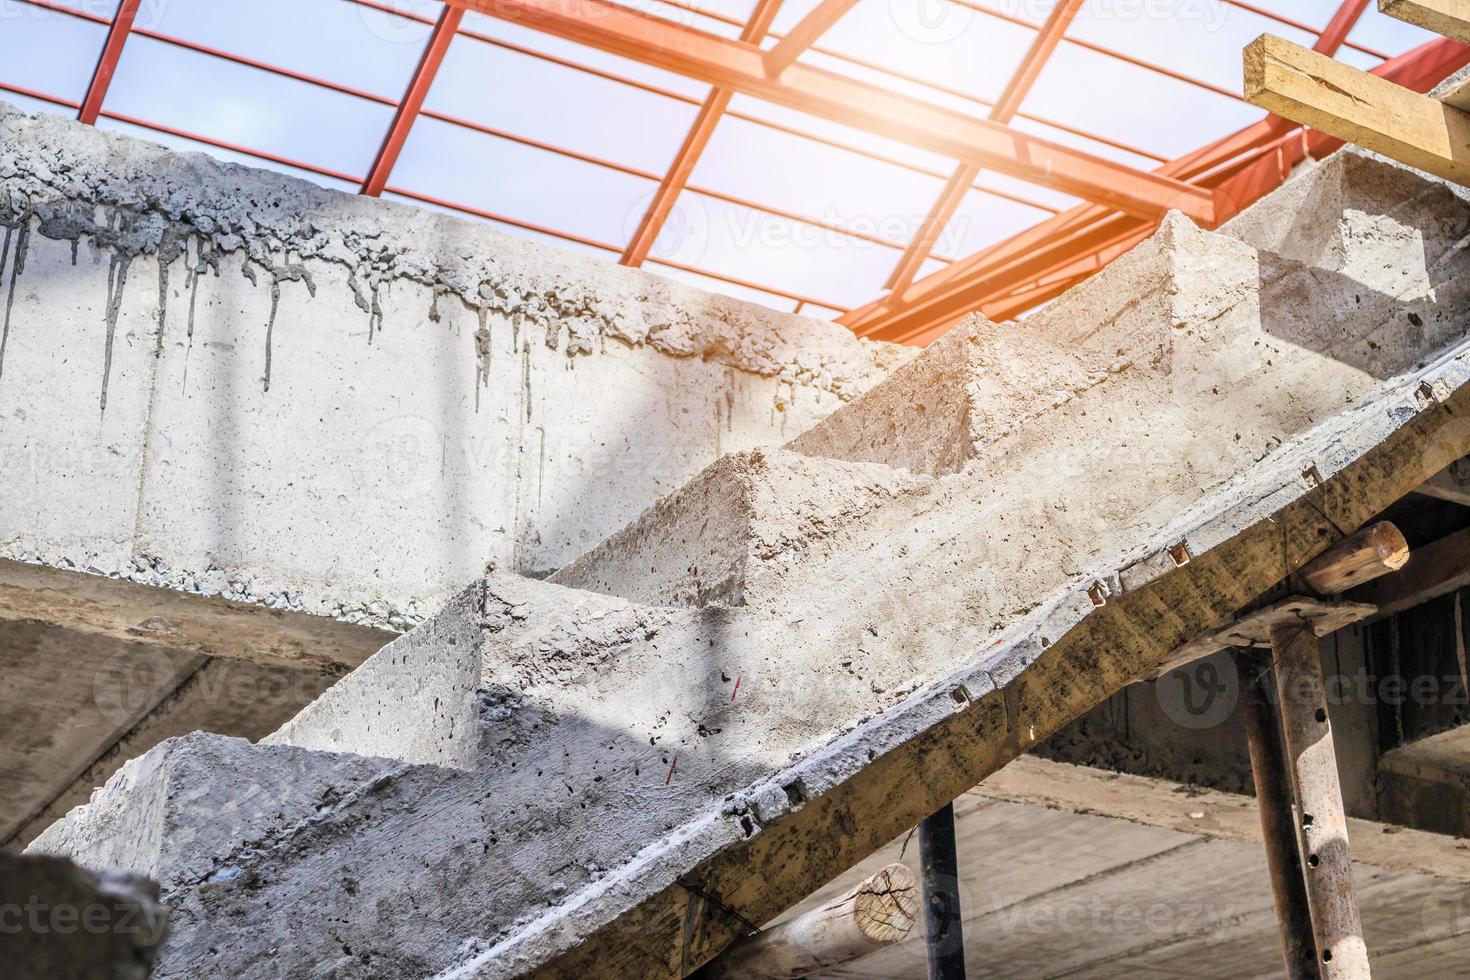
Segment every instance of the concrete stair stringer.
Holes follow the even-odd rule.
[[[240,878],[180,893],[179,906],[195,931],[179,936],[164,967],[178,976],[229,968],[246,977],[280,968],[273,952],[291,943],[302,975],[326,965],[368,976],[419,975],[458,967],[489,976],[680,976],[823,881],[1167,657],[1470,448],[1464,343],[1468,308],[1451,289],[1430,296],[1439,316],[1432,331],[1354,304],[1323,343],[1273,333],[1268,266],[1339,289],[1368,288],[1174,219],[1149,243],[1084,286],[1102,314],[1090,327],[1074,294],[1049,308],[1034,343],[993,342],[1016,357],[1013,407],[1025,421],[968,444],[959,468],[938,471],[882,503],[868,519],[836,526],[786,594],[759,595],[742,607],[661,608],[496,573],[433,627],[446,636],[479,636],[478,756],[453,771],[415,766],[354,807],[303,829],[287,847],[242,856]],[[435,659],[383,658],[376,681],[343,685],[339,705],[391,706],[371,688],[411,679],[419,667],[464,681],[463,652]],[[951,398],[980,389],[988,360],[963,346],[991,344],[1000,330],[976,329],[914,363],[956,356]],[[467,762],[444,744],[445,725],[416,726],[410,697],[396,742]],[[1102,365],[1104,375],[1057,398],[1047,368],[1053,352],[1072,351],[1062,370]],[[901,383],[853,402],[840,413],[858,419],[903,403]],[[331,724],[301,724],[292,737],[335,739]],[[933,375],[915,372],[891,380],[923,386]],[[954,411],[973,419],[974,398]]]

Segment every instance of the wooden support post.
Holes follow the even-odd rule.
[[[926,925],[926,943],[929,980],[965,980],[964,947],[953,809],[952,802],[926,819],[918,829],[922,885]]]
[[[1236,650],[1235,661],[1244,702],[1244,718],[1260,822],[1282,945],[1286,974],[1289,980],[1319,980],[1310,908],[1303,875],[1295,818],[1293,814],[1291,776],[1282,742],[1278,714],[1267,693],[1270,658],[1252,650]]]
[[[1304,879],[1312,917],[1321,980],[1366,980],[1371,976],[1354,889],[1345,817],[1315,631],[1309,623],[1284,622],[1273,625],[1270,632],[1284,739],[1292,774],[1294,793],[1298,807]]]
[[[903,864],[889,865],[840,898],[780,926],[741,941],[698,975],[700,980],[793,980],[827,969],[842,966],[883,947],[906,939],[919,913],[919,883],[913,872]]]

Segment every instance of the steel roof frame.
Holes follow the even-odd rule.
[[[966,0],[947,1],[1037,32],[1031,49],[996,103],[820,46],[819,38],[854,5],[853,0],[823,0],[785,35],[769,30],[780,0],[760,0],[737,41],[599,0],[452,0],[437,20],[393,9],[376,0],[345,1],[435,26],[403,97],[395,99],[135,26],[140,0],[122,0],[113,19],[43,0],[20,1],[107,26],[109,33],[82,103],[0,83],[2,89],[72,108],[88,123],[105,117],[358,185],[364,194],[392,193],[619,255],[626,265],[650,261],[811,306],[834,310],[860,335],[924,342],[967,309],[979,308],[997,317],[1015,315],[1060,293],[1146,236],[1163,210],[1173,205],[1210,227],[1273,186],[1294,161],[1332,144],[1271,118],[1150,172],[1136,169],[1012,129],[1006,123],[1017,116],[1157,161],[1151,152],[1019,111],[1022,100],[1062,40],[1236,100],[1240,94],[1066,33],[1081,0],[1061,0],[1043,25]],[[391,107],[395,115],[369,173],[361,177],[105,110],[110,81],[132,33]],[[942,179],[934,170],[728,107],[736,92],[823,117],[958,160],[919,232],[906,245],[687,183],[720,118],[729,116]],[[670,169],[663,176],[423,108],[439,66],[455,37],[468,37],[701,107]],[[623,248],[389,184],[394,165],[420,115],[645,179],[658,185],[640,228]],[[648,255],[665,218],[685,190],[901,251],[886,297],[858,309]],[[709,83],[710,95],[699,99],[465,29],[460,22],[468,9]],[[930,254],[930,248],[971,188],[1052,212],[1053,218],[963,260]],[[986,121],[801,61],[807,51],[991,108]],[[1330,54],[1345,46],[1382,59],[1383,53],[1346,40],[1369,0],[1345,0],[1322,31],[1244,0],[1222,2],[1318,36],[1316,49]],[[1375,70],[1425,87],[1470,59],[1470,50],[1449,42],[1432,42]],[[1093,201],[1065,212],[976,181],[983,167]],[[720,23],[740,22],[679,0],[659,1]],[[948,267],[916,281],[917,271],[931,257]]]

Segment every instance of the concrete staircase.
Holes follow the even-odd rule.
[[[728,456],[546,582],[492,570],[422,626],[386,647],[261,746],[197,735],[155,748],[38,840],[35,849],[157,874],[175,918],[158,976],[639,977],[681,977],[1135,678],[1470,449],[1468,205],[1443,185],[1363,155],[1341,153],[1213,234],[1171,215],[1153,238],[1018,327],[973,319],[783,450]]]

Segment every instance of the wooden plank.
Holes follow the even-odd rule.
[[[1256,801],[1252,797],[1196,786],[1181,794],[1178,783],[1022,756],[984,781],[965,798],[979,797],[1124,820],[1130,823],[1188,834],[1250,843],[1259,846],[1263,841]],[[1349,817],[1347,829],[1354,843],[1353,860],[1372,868],[1396,874],[1433,876],[1470,884],[1470,850],[1454,847],[1445,836]]]
[[[1319,636],[1328,635],[1374,615],[1380,610],[1369,602],[1326,601],[1304,596],[1295,596],[1272,604],[1240,613],[1224,626],[1205,633],[1176,649],[1149,677],[1157,677],[1193,661],[1226,649],[1270,649],[1270,628],[1281,623],[1310,622]]]
[[[1379,8],[1382,13],[1462,42],[1470,43],[1470,0],[1379,0]]]
[[[1462,111],[1470,112],[1470,77],[1457,84],[1438,98],[1445,104]]]
[[[1272,35],[1263,35],[1245,49],[1245,93],[1248,102],[1440,177],[1470,185],[1470,114],[1430,97],[1421,95]]]

